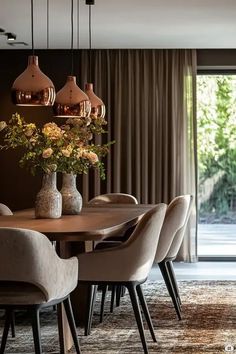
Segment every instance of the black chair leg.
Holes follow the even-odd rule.
[[[131,300],[132,305],[136,320],[140,336],[142,342],[143,348],[145,354],[148,354],[148,350],[145,337],[143,324],[142,320],[141,313],[137,297],[137,294],[135,286],[133,283],[131,283],[128,285],[127,286]]]
[[[67,317],[71,332],[74,344],[76,351],[77,354],[81,354],[81,353],[77,336],[75,323],[73,314],[71,304],[69,296],[68,298],[63,301],[63,302]]]
[[[34,343],[35,350],[35,354],[42,354],[41,337],[40,329],[39,310],[37,307],[34,307],[30,310],[32,327]]]
[[[89,293],[88,298],[87,310],[87,314],[85,326],[85,336],[89,335],[91,332],[92,321],[94,308],[95,301],[96,297],[97,289],[97,285],[90,285]]]
[[[123,286],[121,286],[121,297],[124,297],[125,296],[126,288]]]
[[[116,289],[115,291],[116,287],[117,286],[113,285],[111,291],[111,299],[110,308],[110,312],[113,313],[114,307],[115,297]]]
[[[137,292],[137,293],[142,307],[144,315],[148,325],[152,338],[154,342],[158,342],[157,341],[155,334],[154,329],[150,315],[143,292],[140,284],[136,286]]]
[[[168,271],[167,266],[166,268],[166,264],[163,260],[163,262],[158,263],[164,280],[168,291],[171,298],[176,312],[179,320],[181,320],[182,319],[181,314],[180,306],[174,291],[171,281]]]
[[[175,274],[172,261],[166,261],[166,266],[167,268],[171,279],[172,285],[174,289],[175,293],[181,307],[182,302],[181,301],[178,285],[175,275]]]
[[[12,313],[13,312],[12,309],[7,309],[5,315],[5,323],[2,338],[0,350],[0,354],[4,354],[5,349],[8,335],[10,326],[11,325]]]
[[[104,285],[103,287],[102,285],[102,297],[101,301],[100,316],[100,323],[102,323],[104,315],[104,309],[106,297],[108,288],[108,285]]]
[[[121,285],[118,285],[114,288],[116,288],[115,292],[116,291],[115,297],[116,295],[116,307],[119,307],[120,306],[120,302],[121,296],[122,287]]]
[[[15,316],[13,310],[11,316],[11,321],[10,325],[11,329],[12,338],[15,338],[16,334],[15,336]]]

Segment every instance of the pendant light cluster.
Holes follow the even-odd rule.
[[[104,118],[105,114],[105,106],[101,99],[97,97],[93,91],[93,83],[91,83],[91,50],[92,46],[91,33],[91,5],[94,5],[94,0],[85,0],[87,6],[89,4],[89,73],[88,75],[89,81],[85,86],[86,94],[77,86],[74,74],[73,52],[74,32],[74,0],[71,0],[71,73],[67,78],[66,83],[56,95],[55,88],[52,82],[40,69],[38,63],[38,56],[34,56],[34,19],[33,0],[31,0],[31,24],[32,46],[32,54],[28,58],[28,65],[26,69],[14,82],[12,88],[12,100],[14,104],[22,106],[53,106],[54,116],[56,117],[69,118],[86,118],[90,116],[93,118]],[[47,47],[48,45],[48,29],[47,31]],[[49,6],[47,0],[47,11]],[[48,25],[48,17],[47,19],[47,27]]]
[[[14,82],[12,88],[12,100],[14,104],[21,106],[52,106],[55,100],[55,88],[52,82],[40,69],[38,63],[38,56],[34,56],[34,45],[33,10],[33,0],[31,0],[31,25],[32,47],[32,55],[28,57],[28,65],[26,69]]]
[[[93,91],[93,83],[91,83],[91,57],[92,39],[91,18],[91,5],[94,5],[94,0],[86,0],[86,5],[90,6],[89,7],[89,22],[88,20],[89,26],[89,76],[88,74],[89,81],[85,86],[85,91],[91,103],[91,117],[96,118],[104,118],[105,114],[105,106],[102,100],[98,97],[97,97]]]

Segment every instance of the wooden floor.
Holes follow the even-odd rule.
[[[226,280],[236,281],[236,262],[202,262],[192,263],[174,262],[174,267],[177,280]],[[151,280],[163,280],[158,265],[154,265],[150,273],[149,278]]]
[[[198,256],[227,256],[236,257],[236,224],[198,224]]]

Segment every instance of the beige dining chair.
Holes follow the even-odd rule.
[[[103,206],[107,204],[138,204],[138,201],[133,195],[124,193],[108,193],[106,194],[99,195],[89,200],[88,204],[91,205],[99,206],[99,205]],[[134,228],[129,228],[124,234],[116,236],[108,237],[104,240],[99,242],[94,242],[94,249],[102,249],[117,246],[120,242],[124,242],[131,234]],[[115,296],[116,294],[116,305],[119,306],[120,302],[120,297],[124,295],[125,289],[119,286],[113,286],[111,289],[111,293],[110,312],[113,312],[114,306]],[[103,320],[104,314],[104,307],[108,289],[108,285],[104,285],[102,288],[102,292],[100,314],[100,324]],[[96,296],[96,292],[94,287],[91,297],[92,296],[91,300],[94,301]],[[89,334],[88,332],[88,328],[85,328],[85,335]]]
[[[0,216],[13,215],[12,211],[11,210],[8,206],[2,203],[0,203]],[[13,339],[15,336],[15,325],[14,316],[12,316],[11,322],[10,327],[11,325],[11,332]]]
[[[181,300],[172,262],[176,257],[182,242],[187,224],[189,219],[193,198],[191,195],[185,195],[174,198],[168,206],[167,211],[160,235],[160,239],[158,244],[155,258],[155,262],[158,263],[166,285],[168,291],[171,298],[178,317],[180,319],[182,318],[181,313]],[[120,299],[120,293],[116,291],[116,300],[119,305]],[[114,242],[110,245],[114,247],[119,244]]]
[[[4,204],[0,203],[0,216],[9,215],[13,215],[12,211]]]
[[[164,222],[161,231],[159,241],[156,252],[155,261],[159,266],[164,279],[165,283],[179,319],[181,319],[181,302],[179,292],[175,275],[172,262],[176,257],[182,243],[186,227],[190,214],[193,196],[189,195],[182,195],[174,198],[168,206]]]
[[[150,210],[142,217],[134,231],[128,240],[120,245],[109,249],[97,250],[91,252],[78,255],[79,263],[79,283],[86,283],[92,286],[102,284],[121,285],[127,288],[130,296],[144,351],[144,353],[148,353],[148,350],[145,338],[143,324],[138,299],[139,298],[153,341],[157,341],[155,335],[151,319],[142,291],[141,285],[147,278],[154,260],[160,232],[164,219],[167,206],[164,204],[160,204]],[[88,319],[90,327],[92,318]]]
[[[89,200],[88,204],[96,205],[107,204],[138,204],[138,202],[136,198],[133,195],[124,193],[109,193],[105,194],[99,195]]]
[[[40,310],[46,307],[63,303],[73,339],[76,353],[80,353],[80,349],[77,336],[69,295],[77,285],[78,277],[78,261],[76,257],[65,259],[59,258],[54,249],[51,243],[45,235],[35,231],[24,229],[0,227],[0,308],[6,310],[6,320],[1,342],[0,353],[3,354],[5,350],[12,315],[16,309],[26,309],[30,314],[33,333],[35,352],[37,354],[42,354],[42,349],[40,331],[40,320],[39,318]]]
[[[103,206],[107,204],[138,204],[138,200],[133,195],[125,193],[109,193],[105,194],[99,195],[89,200],[88,205],[101,206]],[[102,244],[109,241],[120,241],[122,242],[128,238],[132,232],[134,228],[130,228],[122,235],[107,237],[105,241],[102,241]],[[95,243],[96,247],[97,243]]]

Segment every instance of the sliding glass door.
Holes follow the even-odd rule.
[[[215,259],[236,259],[236,75],[222,74],[199,74],[197,78],[197,119],[198,141],[198,160],[199,182],[199,193],[198,197],[199,203],[198,254],[200,258]]]

